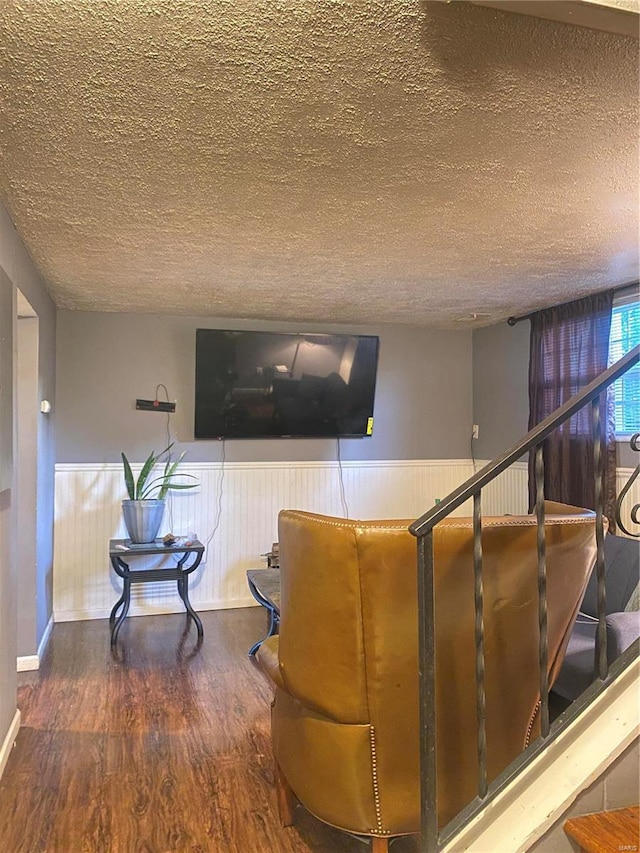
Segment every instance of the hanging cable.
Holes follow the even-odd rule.
[[[219,528],[220,524],[222,509],[223,486],[225,474],[226,448],[226,442],[224,438],[222,440],[222,450],[220,476],[218,486],[217,507],[213,530],[207,539],[205,544],[208,548]]]
[[[474,444],[474,435],[472,430],[470,441],[470,449],[473,468],[474,475],[477,472],[477,465],[475,457]]]
[[[344,481],[344,477],[341,456],[340,439],[338,435],[336,439],[337,447],[337,457],[339,472],[340,494],[343,512],[346,518],[350,518],[346,495]]]
[[[171,443],[170,422],[171,413],[167,411],[166,430],[166,436],[167,440],[166,447],[168,447]],[[155,397],[156,403],[158,400],[158,392],[160,388],[164,389],[165,394],[166,398],[166,402],[170,402],[169,398],[169,394],[166,385],[160,382],[156,387],[155,393]],[[171,454],[170,452],[168,458],[171,459]]]

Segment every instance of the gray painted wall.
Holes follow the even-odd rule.
[[[14,407],[17,413],[16,450],[17,510],[21,535],[15,541],[15,554],[19,572],[17,619],[17,656],[33,655],[36,645],[37,621],[36,608],[32,605],[37,599],[37,536],[31,534],[37,531],[37,470],[38,466],[37,445],[38,421],[38,328],[39,322],[37,318],[20,318],[17,322],[17,340],[16,401]]]
[[[55,342],[56,314],[54,306],[6,210],[0,203],[0,269],[10,283],[12,321],[15,316],[16,287],[20,289],[39,317],[38,398],[50,400],[55,405]],[[11,551],[20,529],[17,514],[15,488],[0,495],[0,744],[4,739],[8,726],[15,710],[17,585],[19,581],[16,556]],[[52,611],[52,588],[55,442],[54,415],[39,421],[38,437],[39,457],[37,499],[36,596],[22,605],[35,612],[36,633],[29,648],[23,654],[36,654],[37,648]],[[13,360],[13,349],[4,342],[0,357]],[[6,316],[6,311],[0,308],[0,315]]]
[[[524,320],[511,328],[506,322],[473,331],[473,419],[480,427],[480,439],[474,442],[475,456],[482,459],[492,459],[510,447],[527,432],[529,408],[528,393],[528,377],[530,323]],[[637,457],[626,442],[620,441],[618,445],[618,466],[623,467],[635,467],[638,463]]]
[[[135,410],[135,398],[153,399],[157,383],[165,383],[171,399],[177,399],[177,409],[171,420],[171,430],[191,461],[213,461],[221,458],[219,441],[193,441],[195,331],[197,327],[323,332],[340,331],[381,336],[372,438],[341,440],[342,459],[468,458],[472,406],[471,333],[382,326],[377,328],[304,325],[192,317],[59,311],[58,316],[57,359],[57,459],[58,463],[119,462],[122,449],[134,461],[142,461],[152,448],[161,449],[166,435],[166,415]],[[324,439],[227,440],[226,458],[230,461],[332,460],[336,455],[336,441]]]
[[[473,331],[473,422],[479,425],[479,439],[473,442],[476,458],[491,459],[505,451],[527,432],[529,407],[528,396],[529,323],[522,322],[511,328],[507,322]]]
[[[0,492],[12,487],[13,468],[13,363],[10,344],[12,332],[11,325],[13,314],[12,291],[10,280],[0,268],[0,288],[0,321],[2,325],[0,332],[4,340],[4,344],[0,353]]]
[[[12,487],[0,490],[0,746],[3,744],[16,709],[16,600],[15,561],[13,557],[14,529],[14,475],[12,469],[9,479]],[[12,378],[13,364],[13,339],[15,320],[15,292],[8,277],[0,268],[0,360],[9,368],[8,375]],[[13,406],[13,378],[7,386],[3,386],[2,407]],[[13,442],[12,420],[3,424],[3,429],[8,430],[8,441]]]

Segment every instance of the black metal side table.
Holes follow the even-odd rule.
[[[112,539],[109,544],[109,554],[112,566],[117,575],[123,579],[123,593],[112,609],[109,619],[111,630],[111,646],[115,645],[119,631],[129,611],[132,584],[137,584],[155,581],[176,581],[178,592],[185,606],[187,613],[195,623],[199,640],[203,638],[203,628],[201,620],[193,608],[189,600],[188,583],[189,575],[200,565],[204,552],[204,545],[196,539],[180,544],[180,539],[172,546],[166,546],[161,538],[154,542],[142,545],[136,545],[125,539]],[[128,561],[131,557],[146,556],[165,556],[169,554],[182,554],[175,567],[130,570]],[[186,565],[190,555],[194,555],[193,563]]]

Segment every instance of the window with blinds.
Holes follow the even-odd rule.
[[[613,385],[615,408],[615,426],[617,435],[629,435],[640,431],[640,365],[636,365]],[[640,303],[635,301],[615,305],[612,314],[609,349],[609,363],[613,364],[640,342]]]

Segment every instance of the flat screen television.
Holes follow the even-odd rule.
[[[374,400],[379,342],[378,336],[335,334],[310,334],[212,329],[197,329],[196,334],[195,439],[294,437],[364,437],[372,433]]]

